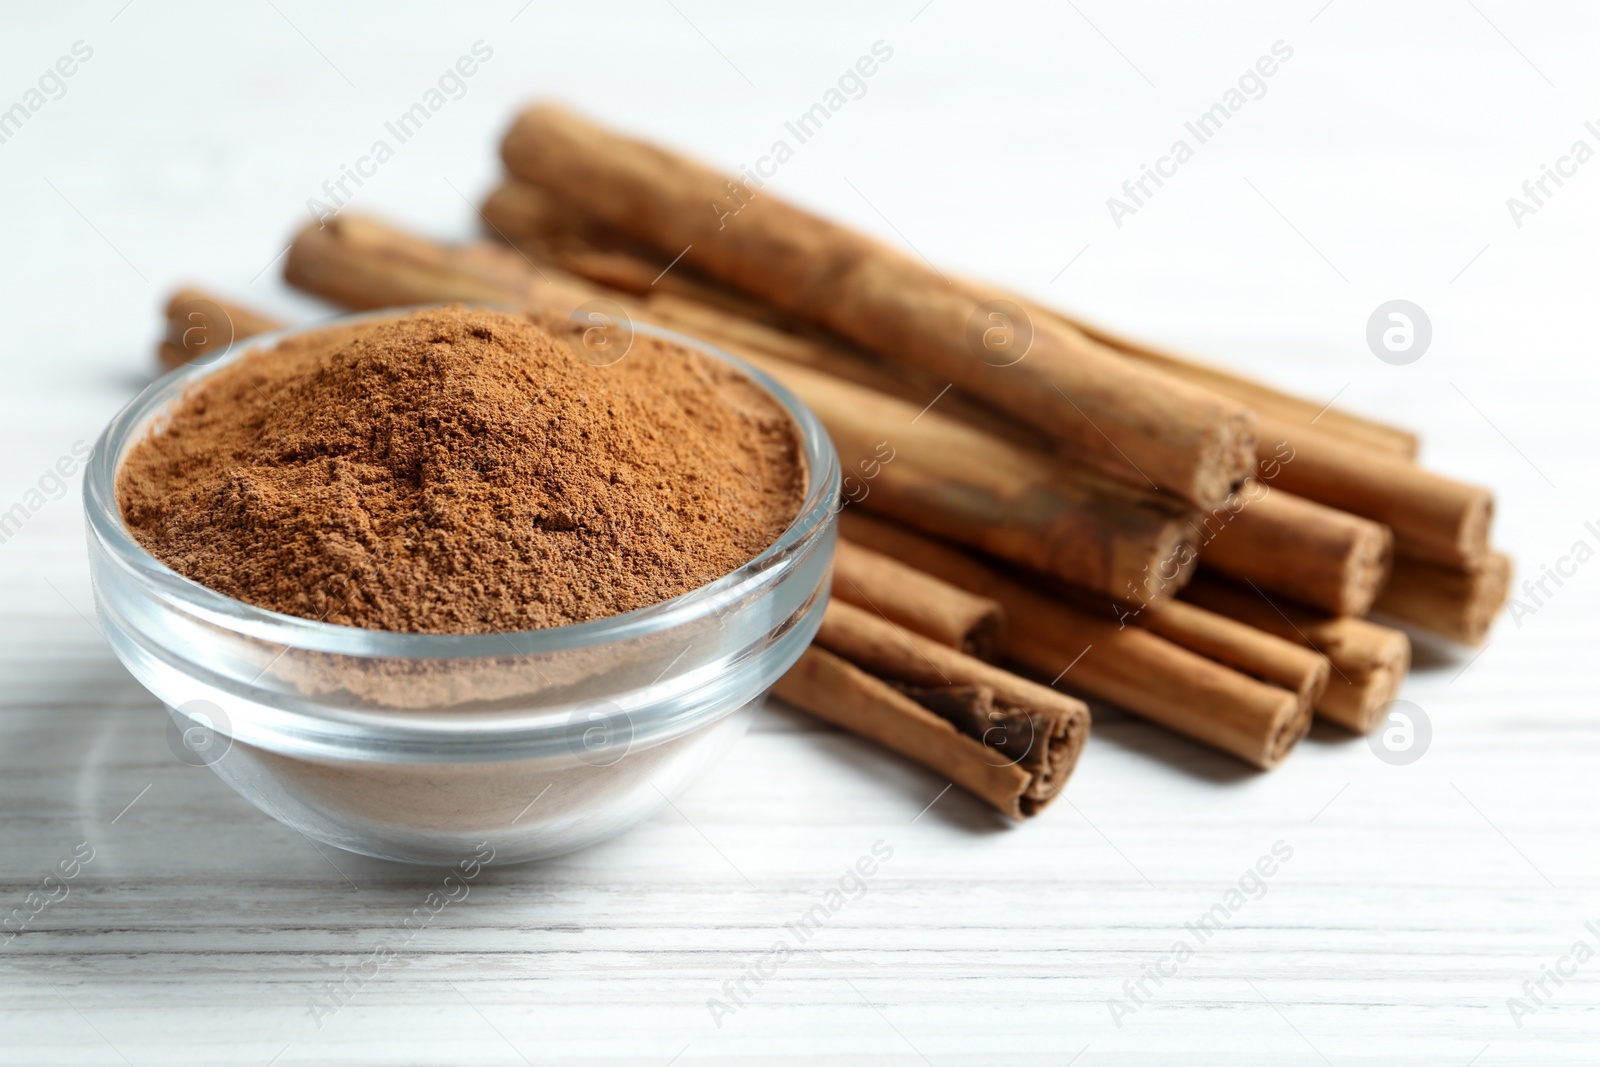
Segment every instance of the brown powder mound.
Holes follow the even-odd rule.
[[[795,425],[762,388],[719,360],[638,334],[621,362],[596,368],[525,317],[454,307],[302,335],[212,374],[175,405],[168,423],[134,447],[117,478],[121,512],[139,542],[172,569],[219,592],[274,611],[358,627],[429,634],[518,631],[587,621],[640,608],[692,590],[739,567],[774,542],[799,511],[806,478]],[[565,323],[540,324],[565,334]]]

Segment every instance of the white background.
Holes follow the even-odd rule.
[[[11,910],[81,838],[97,851],[75,888],[0,952],[0,1063],[852,1063],[1579,1064],[1600,1058],[1600,959],[1588,963],[1518,1027],[1505,1003],[1600,922],[1594,661],[1600,566],[1589,564],[1519,625],[1503,619],[1481,657],[1423,641],[1405,694],[1432,718],[1432,747],[1411,767],[1385,766],[1363,743],[1320,728],[1280,770],[1265,776],[1105,710],[1064,799],[1032,824],[1009,829],[954,791],[917,818],[943,783],[854,739],[776,709],[673,810],[609,845],[542,866],[492,871],[343,1011],[317,1028],[305,1002],[432,889],[435,874],[317,850],[166,750],[161,709],[118,665],[93,626],[76,481],[0,550],[0,912]],[[274,260],[320,190],[480,38],[494,57],[358,194],[352,206],[443,237],[467,237],[499,167],[494,147],[518,103],[546,94],[729,167],[752,161],[879,39],[894,56],[775,180],[780,192],[955,268],[1425,432],[1427,463],[1498,491],[1498,541],[1534,576],[1598,521],[1594,350],[1600,160],[1589,163],[1518,229],[1505,202],[1600,119],[1593,5],[1337,0],[1266,4],[803,4],[780,10],[694,0],[617,5],[505,3],[343,11],[298,0],[218,5],[112,1],[8,8],[0,41],[0,109],[81,39],[94,56],[0,151],[0,509],[10,506],[150,379],[160,303],[175,282],[196,280],[287,317],[325,312],[283,287]],[[877,839],[895,850],[869,889],[718,1028],[705,1004]],[[1280,39],[1294,57],[1138,214],[1114,227],[1104,203]],[[1230,925],[1118,1027],[1106,1006],[1278,840],[1295,855]],[[1433,347],[1411,367],[1380,364],[1362,336],[1370,311],[1393,297],[1420,303],[1434,323]]]

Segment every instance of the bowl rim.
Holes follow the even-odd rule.
[[[216,358],[179,367],[150,383],[115,415],[96,439],[84,477],[83,498],[88,528],[110,557],[136,584],[170,604],[219,627],[302,651],[380,658],[431,659],[505,658],[592,648],[662,633],[719,610],[747,594],[770,571],[827,528],[838,497],[841,475],[838,454],[817,417],[786,387],[760,369],[722,349],[686,334],[633,319],[633,332],[680,344],[732,366],[757,384],[784,410],[796,427],[806,474],[806,492],[798,512],[778,538],[758,555],[722,577],[673,598],[626,613],[580,623],[530,630],[464,634],[409,633],[350,626],[281,613],[227,596],[173,570],[142,546],[126,525],[116,499],[116,478],[127,455],[167,410],[205,377],[287,339],[334,326],[396,318],[417,311],[449,306],[501,311],[506,308],[475,302],[415,305],[333,316],[244,339]]]

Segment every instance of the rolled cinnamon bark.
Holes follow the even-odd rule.
[[[1331,671],[1328,658],[1296,641],[1290,641],[1238,621],[1180,600],[1151,607],[1138,615],[1139,624],[1181,646],[1267,682],[1284,687],[1296,694],[1307,718],[1326,693]]]
[[[598,294],[594,287],[555,275],[543,277],[511,248],[480,243],[455,247],[432,242],[369,218],[346,213],[321,225],[308,224],[293,239],[285,266],[285,278],[290,284],[353,310],[457,301],[519,307],[531,305],[564,314]]]
[[[1225,574],[1338,615],[1366,615],[1389,576],[1393,538],[1385,526],[1254,481],[1247,484],[1226,509],[1233,514],[1230,522],[1219,522],[1213,534],[1210,515],[1200,521],[1207,536],[1200,548],[1201,563]]]
[[[236,340],[278,329],[281,324],[276,320],[252,310],[220,299],[212,293],[187,286],[176,291],[165,306],[167,333],[158,350],[158,360],[164,370],[170,370],[196,359],[225,352]]]
[[[788,386],[818,415],[832,437],[847,475],[843,494],[851,507],[860,507],[1059,578],[1108,597],[1126,598],[1147,574],[1169,562],[1170,581],[1148,590],[1150,600],[1169,599],[1192,569],[1196,553],[1186,543],[1187,513],[1174,501],[1009,444],[940,414],[807,369],[734,349]]]
[[[1338,437],[1349,442],[1408,460],[1416,459],[1419,442],[1414,432],[1290,394],[1210,364],[1136,341],[1059,312],[1053,312],[1091,338],[1127,356],[1175,376],[1230,396],[1261,414],[1287,424]]]
[[[580,206],[587,216],[699,269],[704,274],[814,322],[886,358],[935,373],[1068,446],[1081,460],[1131,484],[1156,486],[1202,506],[1215,506],[1247,474],[1253,463],[1253,414],[1238,402],[1129,362],[1061,322],[1031,314],[990,292],[950,280],[923,263],[677,155],[604,130],[556,107],[539,106],[522,113],[504,140],[501,152],[510,172]]]
[[[1058,795],[1078,757],[1088,728],[1087,711],[1063,724],[1061,737],[1041,744],[1047,758],[1043,771],[1027,767],[1010,754],[979,741],[901,689],[815,643],[772,688],[776,696],[843,729],[875,741],[927,767],[1012,818],[1020,820],[1034,815]],[[995,691],[979,686],[964,686],[945,700],[968,712],[960,717],[970,725],[974,715],[986,716],[994,709]],[[1043,727],[1054,727],[1059,720],[1044,719]],[[1008,722],[1016,722],[1014,709]]]
[[[949,383],[909,368],[891,365],[858,350],[823,339],[795,335],[676,294],[654,293],[638,298],[642,304],[642,314],[655,321],[733,351],[758,353],[775,357],[917,404],[919,410],[936,402],[940,414],[953,417],[1011,443],[1047,452],[1052,446],[1046,437],[948,387]]]
[[[1110,702],[1190,738],[1229,753],[1261,769],[1271,769],[1284,759],[1309,728],[1310,715],[1294,692],[1261,682],[1136,626],[1121,626],[1114,620],[1057,601],[959,550],[898,526],[846,509],[840,519],[844,536],[971,591],[998,600],[1007,612],[1007,628],[1002,644],[1004,656],[1073,691]]]
[[[1311,500],[1385,524],[1392,529],[1396,552],[1424,560],[1459,567],[1477,566],[1487,556],[1494,497],[1490,491],[1427,470],[1399,456],[1385,454],[1265,416],[1261,421],[1261,441],[1288,441],[1296,453],[1292,462],[1283,463],[1275,486]]]
[[[841,710],[825,687],[809,688],[805,683],[825,673],[834,686],[851,680],[847,673],[827,669],[827,664],[792,671],[778,687],[778,695],[841,725],[863,733],[936,768],[1017,819],[1035,814],[1059,793],[1076,762],[1089,729],[1089,709],[1079,701],[912,632],[850,604],[831,601],[814,644],[875,677],[974,744],[953,744],[948,736],[879,691],[872,710],[864,715],[860,697]],[[872,688],[854,680],[857,693]],[[1023,774],[997,774],[1006,768]]]
[[[1260,415],[1257,433],[1258,461],[1273,461],[1278,442],[1289,442],[1296,455],[1273,485],[1299,496],[1391,527],[1395,550],[1420,559],[1467,569],[1481,564],[1486,556],[1494,501],[1490,491],[1415,466],[1416,435],[1387,425],[1330,409],[1318,416],[1320,408],[1244,378],[1202,366],[1096,329],[1087,331],[1116,350],[1164,370],[1210,386],[1253,405]],[[1364,613],[1362,608],[1340,607],[1308,590],[1279,590],[1335,612]],[[1371,590],[1374,571],[1368,568],[1364,585]]]
[[[489,193],[480,207],[481,217],[491,231],[526,251],[533,251],[583,277],[626,291],[643,294],[654,288],[653,283],[673,286],[684,274],[658,278],[666,264],[652,248],[564,206],[546,190],[534,185],[512,179],[503,182]]]
[[[1202,574],[1183,591],[1185,600],[1283,638],[1299,642],[1329,658],[1332,669],[1325,693],[1316,703],[1316,713],[1339,725],[1362,734],[1368,732],[1380,722],[1382,709],[1396,697],[1411,662],[1411,643],[1403,632],[1358,618],[1328,616],[1285,602],[1268,602],[1257,592]]]
[[[977,658],[991,660],[996,656],[1003,627],[1003,612],[998,602],[969,592],[870,549],[842,539],[836,545],[831,595],[836,599],[879,614],[891,622]]]
[[[519,248],[524,254],[601,285],[640,296],[680,295],[745,320],[790,327],[794,317],[681,268],[668,270],[668,258],[606,226],[587,219],[539,187],[512,179],[493,190],[479,209],[490,231]]]
[[[1465,569],[1448,567],[1404,557],[1397,558],[1390,579],[1377,600],[1376,609],[1426,628],[1449,639],[1470,645],[1481,645],[1509,595],[1513,565],[1510,556],[1493,551],[1480,565]]]

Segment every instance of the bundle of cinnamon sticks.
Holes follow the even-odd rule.
[[[1013,294],[952,278],[879,242],[787,204],[767,189],[544,105],[519,115],[500,147],[509,174],[481,208],[490,239],[451,247],[348,213],[297,234],[284,269],[290,283],[352,310],[456,300],[572,312],[597,300],[727,349],[780,379],[817,413],[837,445],[847,477],[832,604],[814,646],[776,689],[788,701],[905,754],[1017,819],[1034,814],[1060,792],[1089,730],[1084,697],[1103,700],[1265,770],[1283,761],[1317,715],[1349,731],[1373,729],[1410,667],[1410,639],[1402,629],[1364,618],[1375,611],[1458,642],[1481,643],[1508,593],[1511,560],[1490,548],[1491,493],[1419,467],[1416,435],[1113,335]],[[164,365],[205,354],[216,339],[272,328],[270,319],[189,290],[173,298]],[[194,329],[195,309],[218,308],[212,330]]]

